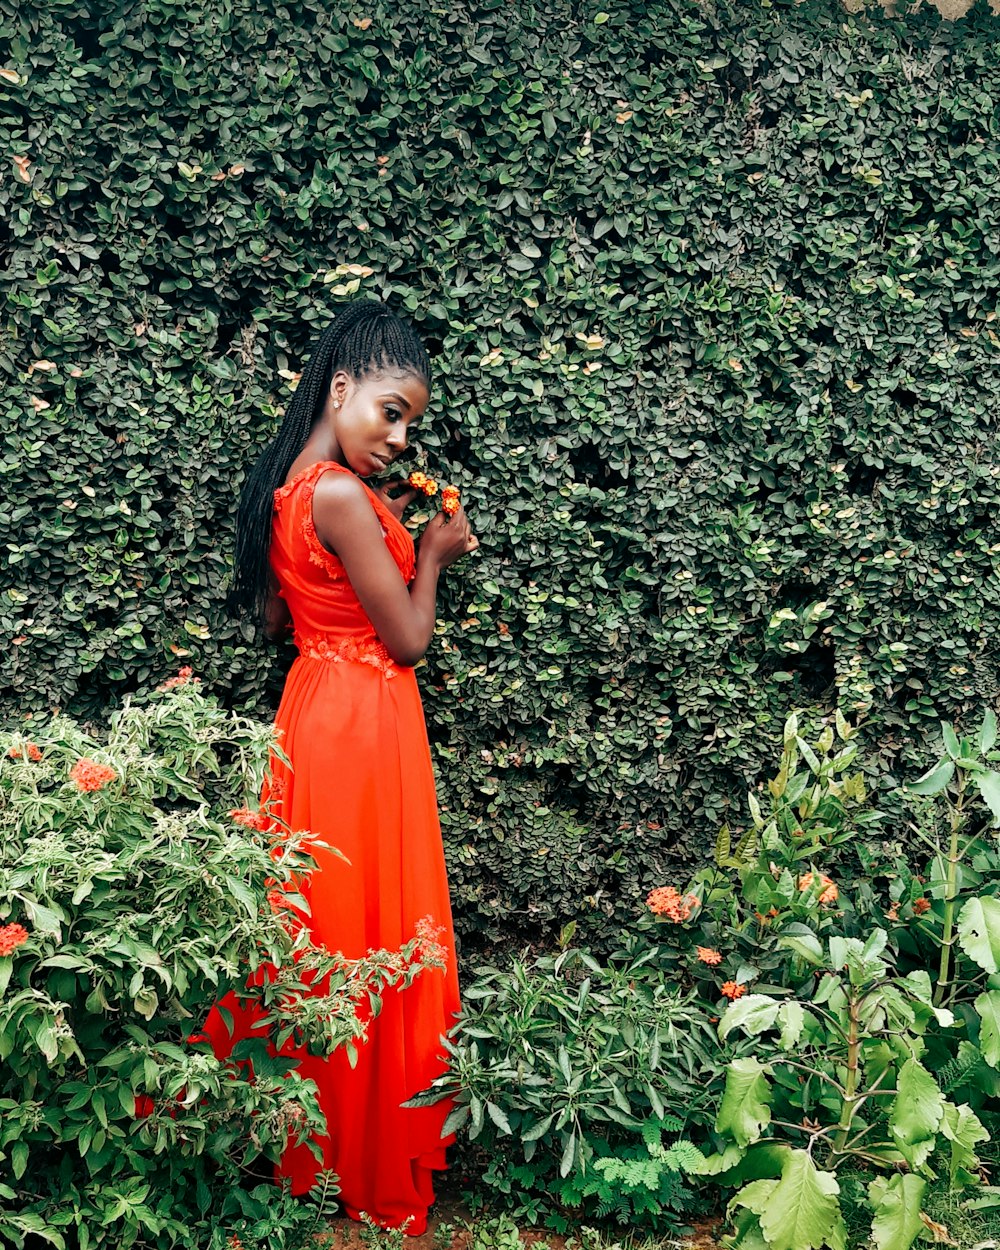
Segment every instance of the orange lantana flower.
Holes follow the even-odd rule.
[[[20,946],[24,944],[29,938],[29,932],[21,925],[16,922],[0,927],[0,956],[9,956]]]
[[[42,756],[40,748],[33,742],[28,741],[23,748],[14,746],[9,749],[8,756],[14,759],[19,759],[26,756],[30,761],[37,762],[41,760]]]
[[[692,893],[682,897],[674,886],[666,886],[653,889],[647,897],[647,906],[655,915],[664,916],[675,924],[688,920],[695,907],[699,906],[699,899]]]
[[[822,889],[817,900],[822,904],[831,904],[837,901],[839,894],[838,888],[831,878],[824,874],[820,874],[820,882]],[[811,887],[814,879],[813,873],[809,872],[799,878],[798,887],[800,891],[806,891]]]
[[[85,792],[93,792],[103,789],[105,785],[117,778],[117,774],[114,769],[91,758],[83,757],[76,762],[70,773],[70,778],[79,790]]]

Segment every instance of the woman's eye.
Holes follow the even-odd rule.
[[[402,413],[398,408],[390,406],[386,406],[385,411],[388,420],[395,422],[402,418]]]

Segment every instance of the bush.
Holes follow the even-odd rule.
[[[961,23],[945,23],[935,11],[845,13],[838,0],[511,5],[485,0],[458,7],[370,3],[358,10],[301,0],[266,9],[236,2],[221,21],[215,3],[1,2],[0,28],[10,50],[0,82],[0,139],[14,162],[0,191],[8,299],[0,446],[8,584],[0,597],[7,707],[90,715],[161,675],[184,652],[231,706],[261,714],[273,704],[288,657],[259,650],[222,612],[236,494],[286,401],[313,332],[356,291],[384,295],[413,316],[435,354],[439,376],[421,445],[431,467],[460,485],[482,538],[482,554],[448,579],[436,644],[424,671],[459,927],[477,941],[549,940],[571,916],[608,946],[646,888],[701,852],[777,739],[776,706],[867,713],[870,771],[892,778],[939,712],[956,720],[998,694],[996,267],[1000,151],[990,142],[1000,81],[997,19],[982,0]]]
[[[484,1180],[504,1194],[527,1188],[530,1196],[509,1199],[531,1215],[565,1224],[567,1214],[654,1223],[728,1199],[736,1247],[843,1250],[846,1214],[864,1212],[881,1250],[907,1250],[926,1224],[922,1212],[932,1188],[958,1195],[983,1183],[978,1151],[1000,1118],[1000,992],[993,987],[1000,968],[1000,781],[996,718],[989,712],[975,734],[961,737],[945,724],[942,759],[896,799],[917,821],[910,837],[927,843],[923,864],[878,852],[883,815],[852,768],[858,763],[856,733],[842,717],[810,743],[793,715],[786,723],[780,768],[764,789],[750,794],[751,831],[736,847],[724,829],[712,866],[699,871],[684,891],[668,884],[650,891],[647,911],[612,972],[581,952],[488,976],[477,985],[453,1040],[453,1082],[465,1088],[452,1122],[471,1116],[470,1138],[485,1137],[494,1158]],[[577,984],[566,984],[563,964],[577,968]],[[660,1046],[669,1024],[673,1053]]]
[[[24,734],[0,735],[0,1241],[19,1248],[36,1236],[58,1247],[222,1247],[229,1235],[244,1234],[247,1246],[296,1247],[332,1208],[336,1188],[329,1176],[313,1205],[285,1200],[273,1186],[253,1193],[244,1176],[267,1174],[288,1140],[325,1127],[312,1086],[269,1046],[290,1037],[321,1054],[364,1037],[353,1005],[391,983],[412,978],[433,955],[419,943],[354,962],[311,949],[290,908],[304,906],[293,882],[311,863],[301,839],[244,808],[227,815],[235,797],[258,791],[272,731],[226,712],[184,676],[172,687],[116,712],[106,736],[91,735],[65,716]],[[235,1065],[220,1062],[196,1036],[211,1005],[231,988],[259,1005],[261,1036],[234,1049]],[[308,992],[310,981],[331,977],[323,995]]]

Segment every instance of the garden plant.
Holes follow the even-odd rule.
[[[319,1053],[364,1043],[365,1020],[386,985],[405,984],[439,958],[432,944],[416,935],[404,949],[353,961],[311,947],[295,917],[305,908],[295,883],[311,864],[304,839],[238,802],[258,792],[271,730],[222,709],[187,671],[115,714],[106,734],[95,735],[65,716],[0,740],[0,1242],[18,1248],[42,1241],[57,1247],[221,1247],[242,1234],[270,1247],[297,1246],[335,1208],[336,1181],[328,1176],[312,1204],[287,1199],[270,1179],[271,1166],[291,1134],[305,1139],[322,1121],[314,1090],[280,1055],[281,1043],[293,1034]],[[221,1063],[197,1036],[211,1005],[230,987],[260,1004],[260,1039],[239,1044],[232,1063]]]
[[[452,1044],[458,1105],[452,1119],[494,1154],[484,1179],[518,1215],[562,1228],[574,1219],[612,1216],[656,1228],[728,1202],[733,1246],[747,1250],[841,1250],[863,1211],[877,1250],[907,1250],[919,1234],[941,1230],[925,1209],[935,1189],[965,1196],[979,1210],[996,1203],[976,1153],[1000,1122],[1000,900],[1000,801],[996,717],[987,711],[976,733],[963,738],[945,723],[941,761],[893,798],[910,814],[908,827],[896,833],[862,778],[856,730],[840,715],[808,742],[795,715],[786,722],[780,769],[764,788],[749,793],[747,830],[737,839],[723,828],[710,866],[696,872],[687,888],[657,887],[625,948],[603,963],[581,949],[482,974]]]

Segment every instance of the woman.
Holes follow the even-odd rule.
[[[292,627],[299,652],[287,679],[275,722],[292,770],[274,758],[261,801],[292,830],[307,830],[343,853],[349,862],[316,848],[317,868],[305,886],[314,941],[351,957],[404,944],[424,916],[443,929],[448,966],[424,972],[402,993],[390,990],[352,1069],[342,1051],[325,1061],[302,1053],[299,1072],[315,1081],[328,1126],[320,1164],[305,1145],[288,1149],[279,1168],[297,1194],[308,1191],[320,1167],[338,1174],[343,1208],[355,1220],[363,1212],[384,1226],[422,1233],[433,1196],[431,1170],[444,1167],[443,1106],[407,1110],[399,1105],[426,1087],[443,1068],[439,1038],[450,1028],[459,1003],[449,900],[430,754],[413,666],[424,654],[432,636],[439,574],[478,545],[463,510],[431,519],[421,536],[418,553],[400,518],[414,491],[390,497],[398,481],[375,492],[361,480],[386,469],[406,449],[409,433],[428,405],[430,359],[412,328],[375,301],[345,307],[318,339],[277,435],[258,461],[240,500],[233,599],[236,609],[263,620],[271,638]],[[243,1030],[238,1012],[233,1035],[216,1009],[205,1026],[217,1054],[227,1055]]]

